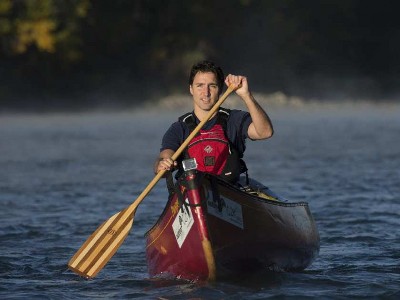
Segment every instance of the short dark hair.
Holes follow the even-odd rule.
[[[223,88],[224,80],[224,75],[222,69],[211,61],[205,60],[203,60],[193,65],[190,73],[189,80],[189,85],[192,85],[195,75],[199,72],[206,73],[204,72],[209,72],[213,73],[216,77],[219,90],[219,93],[221,93]]]

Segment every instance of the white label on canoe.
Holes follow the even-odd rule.
[[[176,217],[172,225],[173,230],[178,244],[180,249],[190,230],[194,223],[194,219],[190,208],[189,206],[187,210],[186,207],[184,207],[179,209]],[[184,201],[187,202],[188,198]]]
[[[210,193],[207,198],[207,209],[208,213],[219,218],[236,226],[242,229],[244,228],[243,222],[242,209],[241,205],[229,199],[225,198],[220,198],[221,204],[218,208],[218,203],[213,201],[212,197],[212,193]]]

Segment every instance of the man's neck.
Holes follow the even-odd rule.
[[[209,111],[206,111],[198,109],[194,109],[194,113],[197,118],[200,122],[204,120],[207,116],[209,113]],[[211,117],[210,119],[212,119],[217,113],[216,111]]]

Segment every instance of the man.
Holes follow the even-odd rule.
[[[233,85],[237,87],[236,92],[245,104],[248,112],[237,110],[227,110],[222,108],[213,115],[200,132],[189,145],[184,155],[185,158],[193,157],[197,160],[198,170],[214,174],[232,182],[238,180],[241,159],[245,150],[245,142],[246,138],[253,140],[267,139],[273,135],[273,128],[267,113],[262,109],[253,96],[250,91],[247,78],[243,76],[229,74],[225,79],[221,68],[209,61],[203,61],[193,65],[189,78],[189,89],[193,99],[194,112],[185,114],[176,122],[172,124],[163,137],[159,156],[154,165],[155,174],[162,170],[171,170],[179,165],[170,158],[189,135],[196,125],[204,119],[217,101],[223,89],[224,81],[227,86]]]

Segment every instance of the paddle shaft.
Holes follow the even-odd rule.
[[[213,116],[225,100],[236,88],[233,86],[229,86],[223,95],[219,99],[206,116],[196,127],[181,145],[176,151],[171,158],[175,162],[178,158],[186,148],[191,141],[198,133],[209,119]],[[156,184],[163,176],[167,170],[162,170],[156,174],[156,175],[153,179],[138,197],[126,210],[127,215],[133,214],[137,207],[140,203],[148,194]]]
[[[149,193],[159,180],[165,175],[166,170],[161,170],[156,175],[134,202],[122,211],[114,215],[100,226],[87,240],[83,245],[71,259],[68,264],[69,268],[80,275],[86,277],[94,277],[104,266],[118,249],[124,240],[133,224],[133,219],[136,209],[141,202]],[[172,160],[176,161],[194,137],[201,129],[204,125],[216,112],[225,100],[237,87],[231,85],[219,99],[206,116],[196,127],[193,131],[186,139],[172,156]]]

